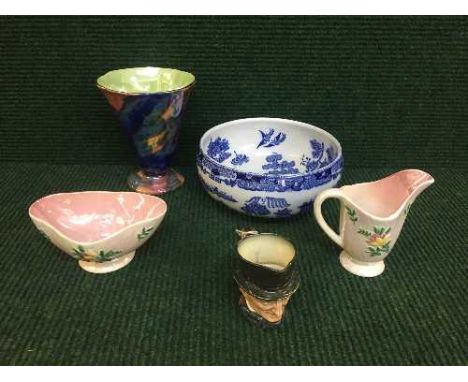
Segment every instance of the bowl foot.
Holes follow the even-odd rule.
[[[99,263],[95,262],[81,261],[83,260],[78,261],[80,267],[86,271],[91,273],[100,274],[108,273],[116,271],[126,266],[131,262],[135,255],[135,251],[134,251],[113,260],[105,262]]]
[[[375,262],[364,262],[353,259],[346,251],[342,251],[339,257],[341,265],[349,272],[362,277],[374,277],[379,275],[385,270],[385,265],[383,260]]]
[[[168,169],[165,175],[153,176],[146,174],[141,170],[136,171],[131,173],[128,178],[128,184],[130,188],[138,192],[155,195],[159,195],[174,190],[179,187],[184,183],[184,177],[172,169]]]

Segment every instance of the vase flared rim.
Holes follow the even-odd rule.
[[[195,81],[195,77],[192,73],[173,68],[155,67],[149,66],[147,67],[135,67],[112,70],[99,77],[96,82],[97,87],[106,91],[126,95],[137,95],[160,94],[165,94],[177,92],[188,88],[194,85]],[[131,80],[131,75],[145,77],[150,80],[146,89],[137,89],[137,85],[135,80],[133,85],[129,82],[125,83],[122,76],[128,76],[127,81]],[[174,84],[160,84],[151,88],[151,79],[161,78],[162,75],[171,76],[179,76]]]

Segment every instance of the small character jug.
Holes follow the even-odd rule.
[[[239,306],[242,312],[249,321],[258,327],[269,328],[277,326],[282,323],[286,307],[292,295],[297,291],[300,282],[297,268],[296,251],[293,243],[281,236],[271,233],[260,233],[252,229],[236,230],[240,238],[237,244],[236,268],[234,277],[240,292]]]
[[[415,169],[407,169],[393,174],[385,178],[373,182],[363,183],[325,190],[318,195],[314,203],[314,214],[319,225],[330,238],[343,249],[340,255],[340,263],[345,269],[354,274],[365,277],[372,277],[380,275],[385,269],[384,259],[389,255],[399,236],[410,207],[419,194],[435,181],[433,177],[424,171]],[[337,198],[341,201],[339,231],[338,235],[325,221],[321,212],[322,203],[329,198]]]

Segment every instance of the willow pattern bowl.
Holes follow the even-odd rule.
[[[213,198],[236,210],[250,215],[273,218],[278,217],[286,217],[311,210],[313,201],[318,193],[337,184],[341,176],[343,163],[341,146],[337,139],[327,132],[317,127],[304,123],[290,120],[273,118],[250,118],[237,120],[218,125],[207,131],[201,138],[197,161],[198,172],[205,189]]]
[[[63,251],[79,261],[79,265],[86,271],[94,273],[106,273],[115,271],[127,265],[133,258],[136,250],[152,236],[162,221],[167,211],[167,205],[162,199],[153,196],[131,192],[87,191],[89,192],[63,193],[55,194],[44,197],[34,202],[29,209],[29,215],[38,230],[55,245]]]

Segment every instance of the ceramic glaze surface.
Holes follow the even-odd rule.
[[[66,193],[50,195],[36,201],[29,207],[29,214],[34,224],[44,236],[63,251],[80,261],[80,265],[86,270],[97,273],[104,273],[118,269],[128,263],[134,255],[134,251],[150,238],[162,221],[167,211],[167,205],[163,200],[152,196],[128,192],[113,192],[92,191],[88,192]]]
[[[317,198],[314,205],[314,213],[319,224],[329,237],[345,250],[340,254],[340,261],[344,268],[357,275],[365,277],[372,277],[380,274],[384,271],[385,265],[383,260],[388,256],[400,234],[411,205],[421,192],[434,182],[432,176],[421,170],[410,169],[401,171],[375,182],[363,183],[324,191]],[[338,198],[341,202],[340,223],[339,234],[335,233],[326,223],[321,214],[321,204],[328,198]]]
[[[139,68],[132,68],[113,70],[98,78],[97,83],[101,88],[106,89],[112,92],[117,92],[127,94],[158,93],[165,92],[170,92],[182,89],[190,85],[195,81],[195,77],[191,73],[169,68],[145,67]]]
[[[294,257],[295,253],[295,248],[290,242],[276,235],[255,235],[245,239],[239,243],[238,248],[239,255],[243,257],[247,261],[280,271],[286,267],[287,267]]]
[[[239,306],[242,312],[249,321],[257,326],[264,328],[277,326],[281,323],[285,309],[291,297],[298,289],[300,282],[299,275],[297,271],[296,252],[294,245],[283,237],[269,233],[260,233],[251,229],[235,231],[241,238],[237,245],[237,258],[234,278],[239,288],[240,293]]]
[[[340,144],[332,135],[321,129],[311,125],[290,120],[271,118],[251,118],[233,121],[216,126],[205,133],[201,139],[199,152],[197,158],[198,173],[207,192],[215,199],[238,211],[251,215],[266,217],[286,217],[302,212],[310,211],[314,199],[318,192],[335,185],[340,178],[343,162]]]
[[[131,143],[135,151],[140,169],[130,175],[128,182],[131,188],[140,192],[154,194],[160,194],[175,189],[183,183],[183,177],[169,168],[177,145],[182,116],[188,101],[195,79],[192,74],[173,69],[148,67],[140,68],[123,69],[109,72],[97,80],[97,85],[115,111],[126,136]]]

